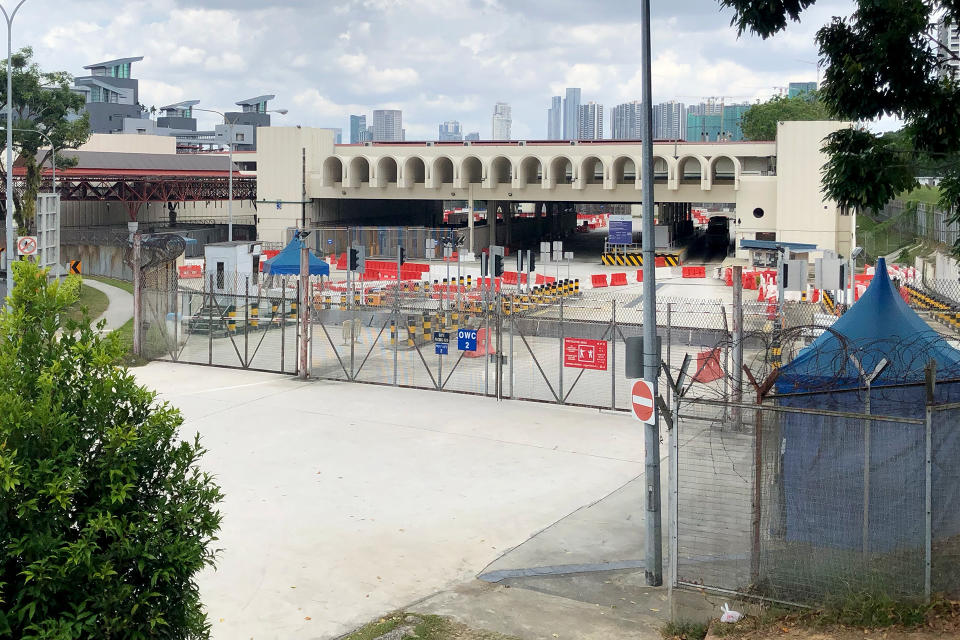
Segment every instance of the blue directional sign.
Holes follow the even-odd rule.
[[[608,243],[612,245],[625,245],[633,243],[632,233],[633,229],[632,215],[610,215],[608,223]]]
[[[435,343],[435,351],[436,355],[447,355],[448,351],[449,343]]]
[[[462,351],[477,351],[477,330],[461,329],[457,333],[458,349]]]

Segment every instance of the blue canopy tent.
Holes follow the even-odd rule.
[[[786,412],[780,418],[782,468],[781,519],[785,540],[838,549],[861,550],[866,539],[867,552],[881,552],[922,548],[925,536],[924,518],[926,439],[924,424]],[[927,401],[924,366],[932,360],[937,364],[935,403],[960,402],[960,353],[908,306],[891,281],[882,257],[870,286],[859,301],[781,371],[775,383],[779,406],[861,413],[866,411],[866,387],[854,359],[869,376],[884,357],[889,363],[869,387],[871,415],[925,419]],[[960,435],[956,411],[934,411],[930,442],[933,454],[933,511],[932,538],[942,540],[960,534]],[[864,525],[865,502],[869,521]]]
[[[300,255],[303,243],[299,237],[294,237],[288,245],[278,254],[264,263],[263,271],[264,275],[295,275],[300,274]],[[309,251],[309,275],[329,275],[329,265]]]

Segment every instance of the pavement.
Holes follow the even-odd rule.
[[[489,628],[497,619],[523,638],[654,638],[652,611],[613,615],[614,605],[603,607],[545,589],[483,583],[474,580],[486,567],[549,526],[629,485],[644,471],[643,432],[627,415],[528,402],[500,402],[477,396],[328,381],[300,382],[282,375],[156,362],[136,371],[137,379],[183,410],[183,438],[199,432],[208,451],[201,464],[215,475],[225,493],[218,567],[198,578],[216,638],[335,638],[388,611],[419,606]],[[555,629],[560,620],[578,623],[582,633]],[[609,628],[611,635],[588,635],[593,628]],[[619,522],[614,529],[629,532],[636,524]]]
[[[106,320],[105,331],[111,331],[120,328],[133,317],[133,296],[124,290],[86,277],[83,281],[83,286],[89,286],[106,294],[108,298],[108,306],[102,315],[93,321],[94,326],[101,320]]]

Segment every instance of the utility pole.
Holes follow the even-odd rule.
[[[643,301],[644,376],[653,388],[653,396],[657,397],[657,381],[659,370],[659,354],[657,349],[655,257],[654,200],[652,119],[652,84],[650,0],[641,0],[642,44],[641,48],[642,70],[642,200]],[[659,432],[659,421],[655,419],[652,425],[645,425],[646,534],[645,545],[645,573],[647,584],[651,586],[662,586],[662,557]]]
[[[299,276],[300,286],[300,299],[298,303],[298,308],[300,332],[298,376],[302,380],[307,380],[309,375],[308,366],[308,335],[310,318],[309,309],[310,292],[309,281],[309,250],[301,236],[300,265],[300,272]]]

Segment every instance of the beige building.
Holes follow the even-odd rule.
[[[361,224],[375,202],[396,201],[395,211],[403,212],[410,202],[457,200],[475,201],[633,203],[642,201],[639,142],[603,141],[580,142],[558,141],[370,143],[335,146],[332,132],[306,128],[273,127],[259,131],[258,168],[259,237],[265,241],[283,241],[286,229],[305,223]],[[780,122],[776,142],[674,142],[654,145],[655,202],[729,204],[736,213],[736,240],[761,239],[806,243],[848,255],[852,240],[854,219],[824,197],[820,173],[826,159],[821,149],[824,136],[849,124],[834,122]],[[413,218],[405,224],[422,224]]]

